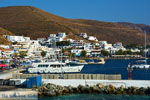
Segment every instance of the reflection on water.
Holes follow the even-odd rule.
[[[109,95],[95,94],[74,94],[70,95],[62,96],[55,97],[43,98],[38,99],[41,100],[150,100],[150,96],[139,96],[135,95],[131,96],[127,95]]]

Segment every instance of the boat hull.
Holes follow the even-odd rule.
[[[28,73],[69,73],[80,72],[84,66],[85,65],[80,65],[78,66],[72,66],[74,67],[70,66],[65,67],[55,68],[50,67],[48,68],[30,68],[28,69]]]

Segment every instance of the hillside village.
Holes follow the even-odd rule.
[[[24,58],[38,59],[42,57],[48,58],[52,57],[56,55],[60,55],[60,52],[62,52],[63,56],[74,57],[110,57],[118,55],[124,55],[140,57],[141,51],[141,50],[137,48],[131,49],[133,48],[129,49],[125,48],[121,42],[118,42],[114,44],[109,43],[106,41],[99,41],[96,37],[92,36],[88,36],[88,34],[86,33],[80,33],[80,37],[89,41],[90,42],[86,42],[83,40],[76,40],[69,38],[67,38],[67,34],[65,33],[61,33],[61,32],[57,34],[50,34],[48,38],[38,38],[37,40],[33,40],[29,38],[31,37],[18,36],[4,35],[5,38],[13,44],[9,45],[0,45],[0,58],[11,58],[15,56],[21,57]],[[42,56],[40,55],[43,53],[44,53]]]

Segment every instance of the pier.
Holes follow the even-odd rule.
[[[109,74],[63,74],[63,79],[84,79],[99,80],[121,80],[121,75],[119,74],[107,75]],[[42,79],[58,79],[62,78],[62,74],[23,74],[17,73],[12,75],[12,79],[24,79],[35,76],[41,75],[42,77]]]

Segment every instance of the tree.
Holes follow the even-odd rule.
[[[105,50],[101,50],[101,54],[104,56],[109,56],[109,52]]]
[[[21,58],[25,58],[23,57],[27,56],[27,52],[23,51],[20,51],[19,53],[19,57]]]
[[[42,51],[41,54],[42,57],[45,57],[47,53],[46,51]]]
[[[124,54],[123,50],[118,50],[116,53],[116,55],[124,55]]]
[[[84,50],[82,52],[81,50],[81,55],[79,56],[83,57],[86,57],[87,52]]]
[[[13,53],[13,57],[16,58],[17,58],[19,54],[17,53]]]
[[[69,57],[75,57],[75,53],[70,53]]]
[[[70,41],[59,41],[61,42],[56,42],[56,45],[59,46],[69,46],[70,45]]]

